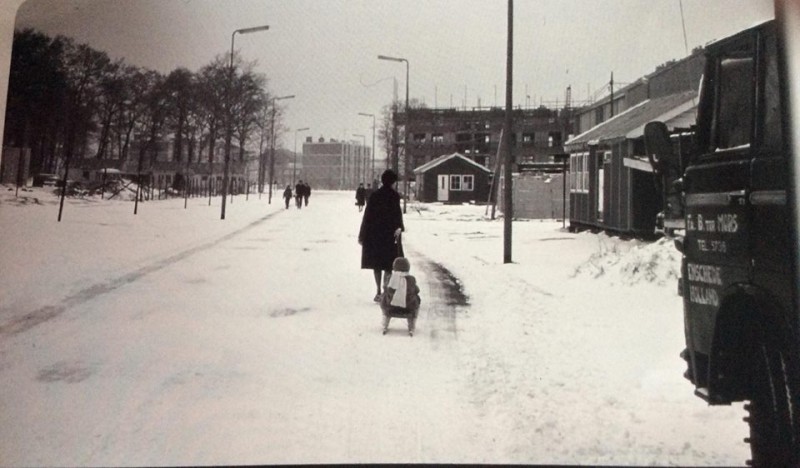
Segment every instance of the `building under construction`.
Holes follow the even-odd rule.
[[[501,107],[458,109],[453,108],[437,109],[422,108],[409,110],[408,131],[408,152],[410,164],[409,171],[445,154],[459,153],[477,163],[494,170],[498,157],[506,111]],[[517,108],[513,110],[512,151],[515,164],[530,162],[552,162],[554,154],[563,153],[563,143],[573,133],[572,110],[568,107],[558,110],[542,106],[535,108]],[[406,112],[397,112],[394,117],[399,126],[406,128]],[[401,176],[406,172],[400,163]],[[402,146],[403,136],[400,140]]]

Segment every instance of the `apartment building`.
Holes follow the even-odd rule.
[[[320,137],[316,142],[312,137],[308,137],[303,145],[301,159],[302,169],[296,177],[309,183],[313,188],[335,190],[355,189],[359,183],[373,183],[375,177],[372,173],[372,155],[371,148],[353,141],[340,141],[332,138],[326,141],[324,137]]]

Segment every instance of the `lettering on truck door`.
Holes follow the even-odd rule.
[[[750,142],[754,118],[755,72],[754,43],[749,35],[722,54],[711,59],[706,68],[708,88],[698,111],[706,117],[702,121],[707,123],[698,128],[699,155],[687,170],[684,177],[686,235],[684,246],[684,303],[687,314],[687,342],[692,343],[695,350],[706,354],[710,353],[716,315],[725,295],[734,284],[749,282],[751,263],[749,244],[751,235],[748,196],[750,189],[752,155]]]

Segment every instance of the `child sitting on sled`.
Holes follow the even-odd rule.
[[[383,314],[383,334],[388,333],[388,327],[391,317],[407,318],[409,336],[413,336],[417,316],[421,301],[417,284],[415,277],[409,274],[410,264],[406,258],[400,256],[394,260],[390,279],[381,298],[380,304]]]

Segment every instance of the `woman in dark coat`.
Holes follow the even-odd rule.
[[[366,190],[363,186],[363,183],[360,183],[355,193],[356,205],[358,206],[359,212],[361,212],[366,202]]]
[[[283,194],[283,198],[285,199],[286,210],[287,209],[289,208],[290,199],[292,198],[292,190],[290,185],[287,185],[285,190]]]
[[[404,228],[402,213],[400,206],[400,195],[392,188],[398,178],[397,174],[391,170],[386,170],[381,177],[382,186],[370,195],[362,220],[358,241],[362,246],[361,269],[373,269],[377,293],[374,300],[379,303],[381,296],[381,285],[385,287],[391,275],[392,265],[395,258],[404,256],[400,236]],[[383,282],[381,282],[381,271],[383,271]]]

